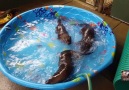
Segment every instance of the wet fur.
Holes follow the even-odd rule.
[[[80,42],[79,41],[80,45],[80,50],[81,54],[87,54],[91,53],[90,50],[90,49],[92,46],[95,36],[95,32],[93,28],[88,24],[84,25],[84,26],[81,30],[82,38]]]
[[[62,82],[68,78],[72,73],[74,68],[73,65],[72,57],[75,55],[75,56],[79,57],[80,54],[77,52],[70,50],[66,50],[62,52],[61,53],[59,59],[59,67],[57,71],[50,79],[46,81],[46,84],[54,84]],[[86,24],[85,24],[83,28],[81,30],[82,38],[80,42],[80,48],[81,54],[88,54],[90,49],[92,46],[94,39],[95,36],[93,35],[95,34],[94,31],[94,30],[90,25]],[[65,28],[61,22],[60,18],[58,21],[58,24],[56,28],[56,32],[58,35],[58,39],[62,40],[63,42],[67,44],[71,44],[71,38]]]
[[[56,28],[56,32],[58,35],[58,39],[59,39],[63,42],[67,44],[71,44],[71,38],[66,30],[65,26],[62,24],[61,19],[58,19],[58,24]]]
[[[59,67],[57,71],[46,83],[47,84],[53,84],[62,82],[68,78],[72,72],[73,70],[72,56],[73,54],[72,55],[73,51],[71,50],[66,50],[62,52],[61,53],[59,59]]]

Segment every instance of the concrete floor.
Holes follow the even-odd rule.
[[[93,90],[114,90],[112,83],[112,82],[107,79],[103,76],[99,74],[99,75],[96,76],[92,78],[92,80]],[[35,89],[26,88],[16,84],[7,79],[1,72],[0,74],[0,90],[33,90]],[[87,83],[88,82],[85,82],[75,87],[68,89],[69,90],[88,90]]]
[[[113,64],[112,64],[106,69],[98,75],[93,78],[92,77],[93,86],[93,90],[114,90],[113,86],[112,81],[114,77],[118,63],[120,59],[121,55],[125,40],[129,27],[129,25],[126,24],[120,21],[107,16],[101,14],[93,10],[93,7],[92,7],[81,2],[77,0],[54,0],[56,1],[50,0],[36,0],[22,6],[17,7],[22,11],[22,12],[27,10],[42,6],[49,5],[55,5],[59,4],[75,6],[78,7],[91,11],[100,16],[107,22],[112,29],[116,37],[117,45],[116,49],[116,53]],[[26,88],[13,83],[9,80],[1,73],[0,74],[0,90],[31,90],[33,89]],[[67,89],[70,90],[88,90],[87,87],[87,82],[84,82],[84,83],[73,88]]]

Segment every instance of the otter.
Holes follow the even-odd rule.
[[[59,65],[58,63],[59,67],[57,71],[50,79],[46,81],[46,84],[53,84],[62,82],[68,78],[72,73],[74,69],[73,63],[72,59],[73,61],[74,54],[76,58],[79,58],[79,53],[75,51],[71,50],[64,50],[66,51],[62,51],[60,54],[59,61]]]
[[[58,39],[65,43],[69,45],[70,43],[71,45],[71,37],[66,30],[65,26],[62,24],[61,19],[58,19],[57,23],[58,23],[57,27],[56,28],[56,32],[58,35]]]
[[[80,34],[81,33],[82,34],[82,38],[79,42],[80,46],[80,53],[83,55],[90,54],[91,52],[91,50],[90,50],[93,44],[95,36],[95,33],[94,28],[92,28],[89,24],[85,24],[81,30]]]
[[[91,53],[90,50],[90,49],[92,46],[95,36],[95,32],[93,28],[88,24],[85,24],[81,30],[80,32],[82,35],[82,39],[79,41],[80,45],[80,52],[75,51],[71,50],[67,50],[63,51],[60,53],[59,62],[59,67],[57,71],[51,78],[46,81],[46,84],[53,84],[62,82],[66,80],[72,73],[74,69],[73,62],[73,61],[75,58],[73,60],[73,56],[74,57],[80,58],[80,56],[85,55],[89,53]],[[71,38],[65,28],[61,22],[60,18],[59,20],[58,18],[58,24],[56,28],[56,33],[58,34],[58,38],[67,44],[71,44]]]

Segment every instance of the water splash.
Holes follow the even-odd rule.
[[[83,26],[76,25],[72,25],[70,24],[75,24],[74,21],[76,21],[76,23],[80,23],[80,21],[72,20],[72,19],[64,21],[63,22],[63,23],[66,28],[66,29],[72,38],[72,44],[68,46],[57,39],[57,35],[55,32],[55,28],[57,24],[55,19],[52,20],[40,18],[39,20],[34,21],[27,23],[19,28],[8,40],[6,44],[3,48],[3,49],[6,53],[7,54],[3,53],[5,57],[4,58],[5,61],[7,66],[11,73],[13,75],[24,80],[37,83],[43,83],[47,80],[55,73],[58,68],[59,54],[62,50],[66,50],[71,49],[79,52],[79,48],[77,43],[81,40],[82,35],[81,37],[80,31],[82,27]],[[74,60],[74,65],[75,69],[73,73],[73,75],[77,75],[77,74],[85,72],[89,73],[94,70],[96,70],[96,67],[104,62],[104,59],[102,62],[100,53],[107,48],[107,44],[108,42],[105,37],[107,37],[102,35],[98,28],[95,29],[96,33],[96,36],[94,44],[92,48],[93,52],[89,55],[84,56],[77,58],[79,59]],[[42,12],[36,14],[37,16],[41,16]],[[35,26],[34,28],[30,27]],[[36,10],[33,12],[37,12]],[[34,30],[30,30],[30,29],[34,29]],[[75,56],[74,59],[76,58]],[[85,67],[87,66],[88,68]]]

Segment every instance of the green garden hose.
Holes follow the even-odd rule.
[[[87,80],[88,86],[88,90],[92,90],[92,85],[90,77],[90,75],[86,73],[81,74],[77,75],[77,77],[81,77],[82,76],[86,78]]]
[[[92,85],[91,80],[88,74],[86,74],[86,76],[88,84],[88,90],[92,90]]]

